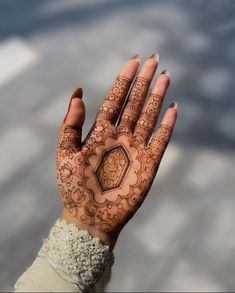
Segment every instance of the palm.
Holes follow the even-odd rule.
[[[58,172],[59,190],[66,208],[75,217],[79,216],[80,220],[88,225],[96,226],[100,230],[106,233],[110,233],[121,229],[122,225],[131,217],[143,200],[154,178],[159,162],[156,157],[161,157],[160,153],[154,154],[150,148],[138,143],[130,133],[123,133],[120,129],[113,126],[106,122],[99,121],[96,125],[90,136],[86,141],[81,150],[75,150],[71,151],[62,145],[59,149],[58,156]],[[73,130],[68,128],[66,133],[73,134]]]

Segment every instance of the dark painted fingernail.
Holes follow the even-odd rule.
[[[139,54],[135,54],[131,59],[134,59],[138,61],[139,63],[140,61],[140,55]]]
[[[71,97],[71,100],[75,98],[79,98],[82,99],[83,93],[83,92],[82,88],[77,88],[73,93]]]
[[[156,59],[157,63],[159,60],[159,53],[157,52],[153,53],[149,58],[150,59]]]
[[[178,108],[178,104],[175,102],[174,102],[168,107],[170,108],[174,108],[176,111]]]
[[[160,73],[163,74],[164,74],[168,76],[169,78],[170,76],[170,75],[167,69],[164,70]]]

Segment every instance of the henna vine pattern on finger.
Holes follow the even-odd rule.
[[[63,134],[61,135],[57,149],[56,158],[56,175],[57,179],[61,177],[59,170],[61,166],[61,162],[68,159],[72,160],[74,158],[74,154],[78,152],[80,149],[80,143],[79,143],[81,139],[82,129],[80,128],[76,128],[69,126],[62,126],[63,130],[62,132]],[[67,166],[72,166],[71,164]]]
[[[76,128],[69,126],[65,126],[64,129],[63,134],[61,137],[58,150],[59,150],[61,154],[59,154],[63,157],[69,156],[72,152],[77,152],[80,148],[80,142],[81,138],[82,130],[81,128]]]
[[[130,94],[129,99],[125,107],[123,114],[122,114],[120,126],[125,130],[125,126],[132,131],[139,117],[145,98],[147,94],[150,83],[150,80],[147,79],[142,77],[137,77],[136,81]]]
[[[150,143],[150,146],[153,151],[153,155],[156,159],[157,160],[161,160],[161,159],[168,144],[172,133],[172,128],[167,125],[163,124],[161,124],[153,138]]]
[[[163,98],[157,94],[151,93],[151,94],[143,111],[136,125],[134,133],[134,139],[139,143],[147,143],[149,139],[151,136],[156,124],[157,119],[159,115],[161,109]]]
[[[131,83],[131,79],[122,76],[118,76],[115,81],[107,96],[106,96],[97,116],[97,120],[104,120],[111,121],[111,123],[115,123],[119,115],[120,110],[123,103],[126,97]]]
[[[169,126],[164,124],[161,124],[156,133],[154,137],[151,142],[151,144],[153,147],[157,146],[161,146],[163,150],[164,150],[168,143],[169,142],[172,130],[173,129]]]

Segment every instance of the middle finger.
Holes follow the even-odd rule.
[[[157,68],[159,56],[158,54],[154,54],[145,61],[138,75],[130,93],[128,100],[121,117],[120,124],[121,129],[125,129],[126,132],[133,131],[135,127],[136,122],[137,122],[145,100],[151,81]]]

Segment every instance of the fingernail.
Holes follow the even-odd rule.
[[[75,98],[79,98],[82,99],[83,93],[83,92],[82,88],[77,88],[73,93],[71,97],[71,100]]]
[[[170,75],[167,69],[164,70],[160,73],[163,74],[164,74],[168,76],[169,78],[170,76]]]
[[[153,53],[149,58],[150,59],[156,59],[157,62],[159,62],[159,53],[157,52]]]
[[[131,59],[134,59],[138,61],[139,63],[140,61],[140,55],[139,54],[135,54]]]
[[[176,111],[178,108],[178,104],[175,102],[174,102],[168,107],[170,108],[174,108]]]

